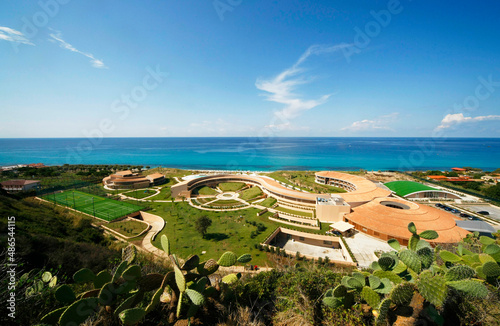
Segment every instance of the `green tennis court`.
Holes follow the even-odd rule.
[[[128,203],[105,198],[78,191],[69,190],[62,192],[42,196],[42,198],[60,205],[66,206],[90,215],[109,221],[143,209],[143,207]]]

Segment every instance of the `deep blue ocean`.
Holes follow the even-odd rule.
[[[75,164],[123,164],[199,169],[265,171],[280,170],[360,170],[422,170],[469,166],[490,170],[500,168],[500,138],[436,138],[253,138],[109,138],[97,139],[75,138],[63,138],[59,139],[0,139],[0,167],[16,164],[41,163],[48,165]]]

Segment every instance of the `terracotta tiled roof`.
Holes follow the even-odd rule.
[[[383,234],[388,234],[390,237],[408,239],[411,235],[407,228],[408,222],[414,222],[419,233],[425,230],[434,230],[438,232],[439,236],[434,242],[443,243],[454,243],[458,242],[470,232],[456,226],[453,214],[431,207],[414,203],[396,198],[377,198],[372,201],[354,208],[354,211],[344,216],[352,223],[358,224],[367,228]],[[410,209],[399,209],[386,206],[381,202],[394,202],[406,205]]]
[[[164,175],[160,173],[154,173],[147,176],[150,179],[156,179],[164,177]]]
[[[17,180],[12,180],[1,182],[1,185],[4,186],[22,186],[41,182],[38,180],[29,180],[19,179]]]

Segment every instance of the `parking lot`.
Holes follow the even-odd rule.
[[[463,212],[452,207],[450,205],[437,203],[439,204],[434,204],[434,207],[448,212],[449,213],[453,214],[457,218],[464,220],[478,220],[478,218],[473,216],[470,216],[467,212]],[[459,205],[455,205],[453,206],[457,206]]]
[[[456,205],[474,212],[485,211],[490,212],[488,213],[490,214],[485,216],[488,217],[492,219],[494,219],[500,222],[500,208],[495,206],[489,205],[466,204],[462,204],[460,205]]]

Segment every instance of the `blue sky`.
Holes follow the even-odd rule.
[[[500,137],[500,3],[496,1],[466,2],[446,1],[307,1],[275,0],[134,1],[54,0],[28,1],[17,0],[0,2],[0,137],[60,137],[291,136]]]

